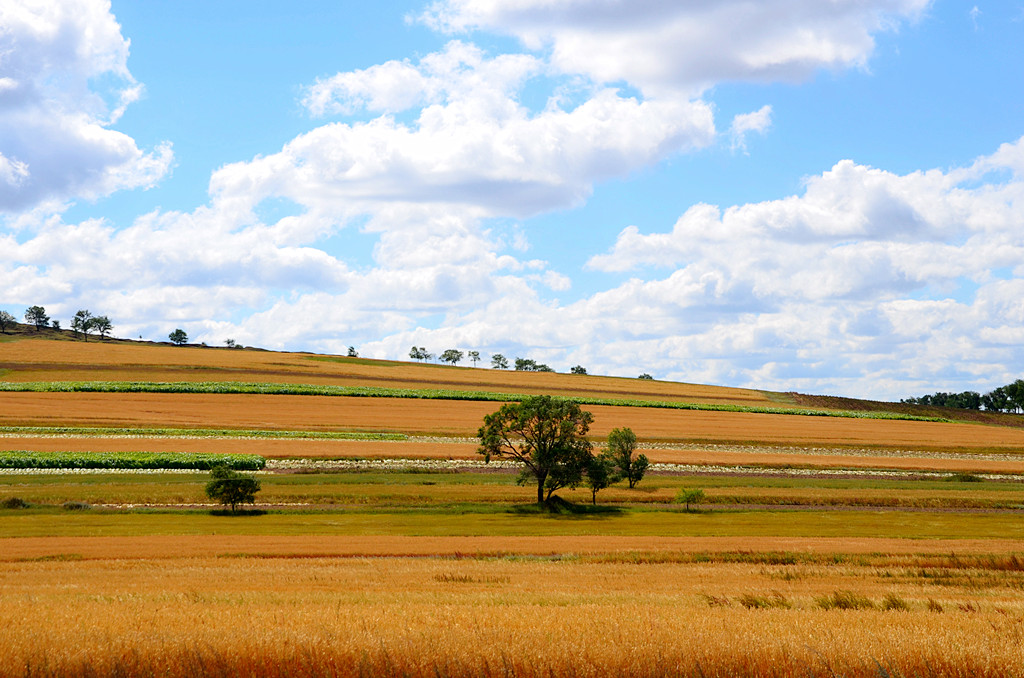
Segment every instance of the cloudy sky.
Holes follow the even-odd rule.
[[[471,0],[315,1],[6,0],[0,7],[0,308],[18,316],[37,303],[66,326],[79,307],[110,316],[117,336],[162,340],[179,326],[195,341],[336,353],[354,345],[362,356],[407,359],[411,346],[529,357],[564,371],[576,363],[603,374],[892,399],[940,390],[991,389],[1024,372],[1024,0]]]

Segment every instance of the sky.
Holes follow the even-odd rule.
[[[408,360],[410,348],[479,350],[485,367],[495,353],[598,374],[893,400],[938,391],[987,390],[1022,377],[1024,364],[1024,0],[441,0],[319,1],[6,0],[0,6],[0,308],[20,319],[29,305],[41,305],[66,327],[79,308],[111,318],[115,336],[161,341],[179,327],[195,342],[338,354],[352,346],[364,357]]]

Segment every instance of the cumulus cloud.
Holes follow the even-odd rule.
[[[365,122],[325,124],[292,140],[278,153],[223,167],[211,179],[211,192],[217,200],[258,201],[268,196],[283,196],[311,209],[372,212],[393,204],[448,206],[472,211],[477,217],[530,215],[577,204],[589,195],[595,182],[629,173],[681,151],[705,146],[714,139],[711,108],[703,101],[641,100],[604,87],[574,108],[564,109],[553,99],[545,109],[535,113],[518,101],[522,86],[541,66],[532,56],[502,55],[491,58],[475,47],[456,41],[414,65],[403,61],[336,76],[313,86],[305,100],[312,113],[349,112],[359,109],[385,113]],[[415,102],[424,104],[414,122],[407,125],[388,115]],[[414,82],[412,89],[399,94],[395,82]]]
[[[632,226],[623,230],[610,252],[592,257],[588,267],[610,273],[669,268],[667,278],[635,279],[584,302],[582,317],[603,308],[636,321],[623,327],[652,327],[656,336],[679,336],[661,347],[665,364],[726,356],[733,370],[739,355],[773,357],[775,373],[747,369],[731,374],[716,372],[714,378],[772,387],[801,388],[801,384],[891,398],[894,384],[934,383],[937,376],[963,388],[977,388],[978,364],[994,365],[985,380],[1008,379],[1021,364],[1014,354],[1024,308],[1018,295],[1024,274],[1024,171],[1024,138],[962,168],[899,175],[845,161],[807,181],[803,195],[722,209],[708,204],[690,207],[669,232],[644,234]],[[818,375],[808,367],[818,364],[826,367]],[[645,333],[634,333],[633,340],[645,340]]]
[[[653,0],[439,0],[422,15],[423,22],[438,29],[456,33],[476,29],[511,34],[532,49],[550,48],[553,65],[564,72],[585,74],[599,82],[627,81],[649,94],[668,91],[697,92],[719,82],[733,80],[757,81],[798,80],[811,75],[816,69],[863,66],[874,48],[873,33],[894,27],[901,20],[918,16],[930,0],[793,0],[669,2]]]
[[[151,186],[166,173],[173,157],[168,143],[148,153],[140,149],[131,137],[110,128],[128,105],[139,97],[141,88],[127,69],[129,43],[123,36],[106,0],[10,0],[0,8],[0,211],[25,210],[46,201],[61,201],[78,197],[95,198],[120,189]],[[96,83],[113,83],[106,88]]]

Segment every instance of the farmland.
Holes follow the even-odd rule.
[[[468,675],[1024,675],[1024,429],[1015,415],[960,418],[958,412],[656,381],[503,371],[272,352],[18,338],[0,345],[0,450],[78,457],[257,454],[267,459],[255,508],[227,516],[203,494],[209,474],[195,470],[98,469],[85,471],[0,469],[0,518],[0,675],[11,675]],[[491,396],[537,393],[578,397],[594,415],[593,442],[598,445],[612,428],[630,426],[654,465],[635,490],[618,483],[593,497],[587,487],[558,491],[567,508],[541,512],[508,464],[483,465],[474,436],[484,416],[502,405]],[[259,392],[258,384],[364,389],[365,395]],[[170,385],[108,392],[61,390],[72,382]],[[674,499],[684,488],[704,491],[698,510],[686,511]],[[241,384],[246,392],[192,392],[176,385]],[[444,393],[479,394],[486,399],[444,397]],[[824,407],[830,416],[805,416]]]

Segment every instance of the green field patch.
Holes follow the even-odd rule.
[[[232,382],[123,382],[98,381],[94,382],[0,382],[0,391],[25,392],[76,392],[131,393],[306,395],[321,396],[372,397],[507,402],[515,402],[524,398],[527,394],[434,389],[415,389],[357,386]],[[588,405],[749,413],[907,421],[948,422],[953,421],[945,418],[916,416],[901,413],[768,407],[726,404],[709,404],[651,400],[601,398],[584,396],[572,398],[578,403]]]
[[[0,469],[169,469],[208,470],[221,465],[237,470],[261,470],[265,465],[265,459],[259,455],[164,452],[94,452],[52,451],[0,451]]]
[[[259,536],[337,535],[466,536],[711,536],[943,539],[1024,539],[1024,522],[1016,514],[910,513],[874,511],[720,511],[704,513],[626,511],[599,515],[522,515],[505,512],[421,511],[269,512],[242,520],[212,515],[207,511],[145,512],[113,512],[109,511],[67,512],[56,509],[30,509],[17,512],[3,512],[0,537],[127,536],[233,534]]]

